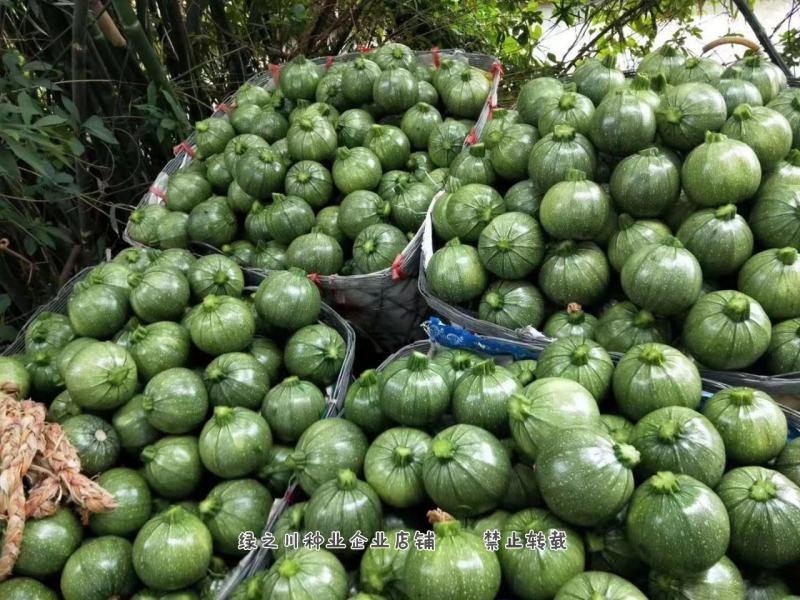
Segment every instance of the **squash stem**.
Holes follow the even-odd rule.
[[[731,320],[735,322],[743,322],[750,317],[750,305],[748,299],[742,295],[735,297],[727,303],[722,312]]]
[[[559,99],[558,106],[560,110],[565,111],[571,110],[575,107],[576,103],[576,97],[574,93],[564,93]]]
[[[598,553],[604,550],[606,545],[605,544],[604,537],[598,533],[593,531],[588,531],[586,534],[586,542],[590,553]]]
[[[286,578],[292,578],[299,572],[300,568],[299,564],[295,560],[291,559],[285,559],[278,567],[278,572],[281,577]]]
[[[211,517],[215,515],[219,512],[220,506],[220,502],[210,498],[208,498],[200,502],[198,506],[198,510],[203,517]]]
[[[627,444],[614,444],[614,452],[617,459],[622,465],[629,469],[631,469],[640,463],[640,453],[633,445]]]
[[[480,376],[490,375],[496,371],[496,365],[493,359],[487,359],[476,364],[471,368],[471,372],[473,375]]]
[[[663,353],[658,347],[648,346],[641,351],[640,358],[643,363],[653,366],[661,366],[665,361],[665,357]]]
[[[567,316],[569,323],[574,324],[579,324],[583,322],[585,315],[580,304],[576,303],[569,303],[566,310]]]
[[[499,310],[503,308],[504,302],[501,296],[496,292],[490,292],[485,296],[484,300],[488,306],[495,310]]]
[[[373,386],[377,385],[378,381],[378,376],[376,370],[370,369],[365,371],[359,376],[358,381],[360,385],[365,386]]]
[[[398,467],[402,467],[407,466],[411,462],[412,456],[412,452],[410,448],[402,446],[397,446],[393,451],[393,458],[394,464]]]
[[[752,119],[753,115],[752,112],[752,108],[748,103],[744,103],[737,106],[732,113],[735,119],[742,121]]]
[[[662,423],[658,429],[657,436],[660,441],[667,442],[673,442],[677,440],[681,430],[680,424],[674,420],[669,420]]]
[[[435,457],[441,460],[449,460],[453,458],[455,452],[455,448],[451,440],[439,438],[434,440],[431,446],[431,451]]]
[[[728,221],[733,219],[737,214],[737,210],[735,205],[731,204],[726,204],[716,209],[715,216],[716,220],[721,220]]]
[[[730,401],[734,404],[741,407],[744,406],[748,406],[752,405],[755,398],[753,390],[746,388],[736,388],[730,391],[729,397]]]
[[[429,359],[425,354],[418,352],[414,352],[409,358],[407,364],[407,370],[414,372],[419,372],[424,370],[428,368],[429,364]]]
[[[588,344],[580,344],[571,354],[570,359],[572,365],[577,366],[584,366],[588,364],[589,360],[589,356],[590,348]]]
[[[776,255],[780,262],[787,266],[791,266],[796,262],[797,258],[797,249],[793,247],[785,247],[776,251]]]
[[[777,486],[770,480],[759,480],[752,485],[749,490],[749,495],[751,499],[760,502],[766,502],[776,497],[778,493]]]
[[[656,493],[665,494],[672,494],[680,491],[680,485],[677,478],[674,473],[667,471],[662,471],[651,477],[649,485]]]
[[[355,488],[358,481],[356,475],[352,470],[348,469],[343,469],[338,472],[337,477],[337,482],[339,489],[344,490],[351,490]]]
[[[640,310],[634,317],[633,321],[633,325],[638,328],[647,328],[652,326],[655,322],[655,318],[652,313],[646,310]]]

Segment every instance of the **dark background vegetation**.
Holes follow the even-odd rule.
[[[79,267],[100,261],[107,249],[118,249],[120,232],[128,213],[165,162],[172,156],[172,148],[190,132],[192,123],[208,114],[212,106],[256,73],[300,53],[310,56],[333,55],[390,40],[403,42],[415,48],[459,48],[496,55],[506,67],[505,91],[509,98],[515,86],[536,74],[564,72],[578,58],[600,52],[624,53],[629,60],[647,53],[660,26],[669,21],[680,24],[675,37],[703,36],[691,23],[694,15],[712,4],[693,1],[623,0],[561,0],[554,3],[495,0],[0,0],[0,344],[11,339],[32,309],[49,298]],[[549,36],[569,24],[578,34],[568,61],[542,50]],[[796,63],[800,54],[797,29],[790,29],[772,38],[789,63]],[[791,3],[787,19],[799,10],[797,1]],[[713,9],[734,10],[728,3],[717,3]]]

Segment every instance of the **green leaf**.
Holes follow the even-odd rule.
[[[93,115],[86,120],[83,124],[83,126],[86,130],[89,133],[94,137],[113,145],[119,144],[114,136],[105,126],[99,116]]]
[[[15,339],[18,334],[18,330],[12,326],[6,325],[0,325],[0,342],[6,343],[11,342]]]
[[[20,182],[21,176],[14,155],[8,150],[4,149],[0,149],[0,176],[2,176],[13,182]]]
[[[17,103],[21,110],[22,117],[25,124],[30,124],[34,116],[40,115],[41,111],[40,107],[36,105],[31,97],[25,92],[20,92],[17,97]]]
[[[74,123],[80,123],[80,116],[77,107],[72,100],[65,96],[62,96],[62,103],[66,109],[69,113]]]
[[[0,314],[5,313],[11,304],[11,297],[7,294],[0,294]]]
[[[49,115],[42,117],[32,124],[35,127],[47,127],[64,124],[67,120],[62,117],[57,115]]]
[[[49,172],[48,165],[32,150],[6,137],[5,140],[10,149],[16,155],[18,159],[26,163],[40,175],[44,175]]]

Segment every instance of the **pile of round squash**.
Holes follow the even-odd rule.
[[[292,267],[324,275],[368,274],[388,268],[420,228],[431,200],[443,185],[446,175],[486,103],[492,76],[461,59],[443,58],[438,69],[420,64],[414,51],[401,44],[388,44],[348,62],[334,62],[327,68],[299,56],[282,66],[275,90],[247,84],[236,93],[229,117],[205,119],[196,125],[194,161],[168,178],[163,202],[137,208],[129,217],[128,234],[136,242],[155,248],[187,247],[191,242],[213,247],[245,266],[269,271]]]
[[[622,352],[643,341],[678,345],[705,367],[720,370],[754,370],[776,374],[800,371],[800,92],[787,87],[784,74],[761,55],[747,56],[725,68],[712,59],[688,57],[667,45],[644,59],[635,77],[627,80],[611,58],[585,60],[565,82],[544,76],[522,86],[515,110],[498,110],[484,132],[483,145],[465,152],[458,158],[472,165],[432,207],[432,222],[439,244],[426,269],[432,295],[477,313],[480,319],[511,329],[538,327],[550,338],[576,334],[597,341],[609,351]]]
[[[51,517],[27,520],[12,579],[0,584],[2,600],[51,600],[60,596],[67,600],[182,598],[212,600],[228,572],[245,553],[238,542],[241,531],[262,532],[275,497],[282,497],[292,472],[287,462],[307,430],[322,422],[329,408],[325,390],[338,379],[348,351],[341,333],[321,319],[322,304],[317,286],[301,271],[281,271],[264,280],[253,294],[245,290],[242,269],[228,257],[214,254],[197,259],[186,250],[129,249],[89,271],[71,290],[64,313],[41,312],[26,329],[24,354],[0,357],[0,382],[12,382],[22,398],[30,396],[48,405],[48,420],[59,423],[80,458],[82,472],[92,477],[116,499],[117,509],[92,516],[83,527],[73,506],[64,505]]]

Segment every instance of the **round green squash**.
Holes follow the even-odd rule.
[[[666,406],[681,406],[693,409],[699,405],[702,392],[702,383],[699,372],[693,362],[679,351],[667,345],[658,343],[647,343],[634,346],[628,350],[619,362],[614,372],[612,381],[615,398],[623,414],[634,420],[638,420],[653,411]]]
[[[543,296],[536,287],[523,281],[511,281],[499,280],[490,285],[481,298],[479,305],[478,314],[480,319],[514,330],[530,327],[538,327],[543,319],[545,310],[545,302]]]
[[[598,598],[602,598],[606,600],[646,600],[646,596],[640,592],[636,586],[621,577],[610,573],[589,571],[574,577],[565,584],[556,595],[554,600],[592,600]]]
[[[344,259],[341,245],[332,237],[313,228],[310,233],[299,236],[290,243],[286,252],[286,261],[289,266],[301,269],[309,273],[317,273],[321,275],[331,275],[336,273],[341,269]]]
[[[603,430],[607,432],[614,440],[620,443],[630,443],[631,438],[634,428],[634,424],[626,418],[622,416],[614,414],[601,414],[601,423]]]
[[[214,415],[204,426],[199,437],[199,451],[201,460],[206,469],[219,477],[228,479],[246,476],[259,468],[266,460],[273,440],[269,426],[259,413],[240,407],[218,406],[214,410]]]
[[[324,395],[314,384],[300,379],[296,376],[290,376],[267,392],[263,399],[261,407],[261,413],[269,425],[276,438],[286,442],[295,442],[309,426],[324,416],[327,406]]]
[[[344,147],[338,149],[332,167],[332,174],[335,185],[342,193],[347,194],[357,190],[370,190],[375,188],[378,184],[382,175],[381,163],[376,155],[369,148],[359,147],[350,148]]]
[[[450,406],[451,392],[451,383],[445,368],[418,351],[395,360],[381,372],[381,408],[384,414],[393,420],[405,426],[416,427],[431,425],[445,413]]]
[[[199,454],[197,438],[189,436],[167,436],[144,448],[139,456],[144,466],[144,476],[152,491],[163,497],[173,499],[180,499],[187,498],[196,488],[202,478],[203,472]]]
[[[511,516],[502,529],[499,556],[501,567],[507,584],[516,597],[525,600],[545,600],[553,598],[561,587],[570,580],[584,571],[585,557],[584,545],[579,533],[545,509],[532,508],[521,511]],[[554,532],[565,533],[564,550],[555,550],[534,545],[521,548],[506,547],[510,536],[514,535],[517,542],[524,545],[529,532],[542,532],[549,542]]]
[[[549,300],[559,305],[564,305],[574,302],[587,306],[598,303],[606,293],[610,277],[609,265],[605,255],[594,242],[579,242],[568,240],[559,243],[548,251],[540,268],[538,281],[540,287]]]
[[[158,246],[158,236],[157,229],[159,220],[168,214],[168,210],[162,204],[149,204],[141,208],[135,209],[131,214],[128,220],[128,235],[135,241],[147,246]]]
[[[335,125],[339,146],[351,148],[362,146],[365,138],[371,127],[375,122],[372,116],[366,111],[359,109],[350,109],[341,113]]]
[[[287,247],[275,241],[270,241],[263,243],[260,242],[257,244],[252,266],[258,269],[266,271],[278,270],[282,270],[286,269],[286,253]]]
[[[364,146],[376,155],[384,172],[396,169],[401,169],[408,161],[411,149],[409,139],[401,129],[393,125],[386,125],[374,124],[364,138]]]
[[[508,435],[508,412],[507,405],[509,397],[522,391],[521,386],[505,368],[496,365],[493,360],[487,359],[476,364],[464,373],[457,381],[452,393],[452,412],[457,422],[478,426],[498,436]]]
[[[235,163],[235,181],[244,192],[257,199],[267,198],[271,193],[279,191],[283,184],[286,172],[286,165],[271,148],[253,148],[244,153]],[[296,159],[300,160],[306,158],[315,159],[309,156]]]
[[[407,186],[401,186],[397,193],[390,201],[392,222],[405,232],[414,233],[421,227],[436,190],[431,186],[422,182],[410,181]]]
[[[241,556],[246,553],[238,548],[239,534],[244,531],[252,531],[258,535],[264,529],[272,502],[272,496],[264,486],[252,479],[240,479],[217,484],[199,505],[200,516],[210,532],[216,550],[227,555]]]
[[[670,471],[690,476],[712,488],[717,485],[725,469],[726,458],[725,445],[719,432],[707,418],[691,409],[680,406],[668,406],[651,412],[640,419],[632,431],[630,442],[639,451],[641,460],[636,472],[647,478],[661,471]]]
[[[800,96],[793,87],[791,90],[780,94],[768,103],[767,106],[783,115],[789,121],[793,134],[792,148],[800,148]]]
[[[57,594],[47,586],[34,579],[23,577],[12,577],[0,584],[0,594],[4,600],[58,600]]]
[[[748,259],[741,268],[738,278],[738,289],[758,302],[770,318],[777,321],[800,317],[800,294],[797,293],[800,288],[800,260],[797,249],[792,246],[779,249],[771,249],[760,252]]]
[[[411,507],[420,503],[425,497],[425,493],[422,476],[423,461],[430,448],[431,440],[430,436],[421,430],[403,427],[394,427],[378,435],[367,450],[364,461],[364,469],[365,479],[385,504],[399,508]]]
[[[577,382],[559,377],[549,377],[535,381],[526,387],[523,394],[513,395],[508,401],[509,423],[512,437],[521,454],[531,460],[535,460],[540,449],[549,442],[549,438],[567,427],[598,427],[600,423],[598,406],[591,393]]]
[[[293,161],[315,161],[320,162],[333,159],[338,145],[338,140],[336,132],[330,121],[323,117],[316,115],[304,115],[303,117],[293,122],[289,127],[286,137],[289,153]]]
[[[763,172],[769,171],[780,161],[787,156],[792,146],[792,129],[786,118],[780,113],[770,108],[745,104],[741,104],[734,109],[731,116],[720,131],[730,138],[738,140],[743,142],[752,148],[758,158]]]
[[[120,450],[119,438],[113,427],[107,422],[99,417],[92,415],[82,414],[68,418],[62,425],[65,435],[77,453],[80,460],[82,472],[91,476],[107,470],[117,462]]]
[[[365,227],[356,237],[353,244],[353,260],[360,273],[372,273],[387,269],[393,265],[395,260],[401,256],[408,243],[408,238],[396,227],[383,223],[378,223]]]
[[[705,277],[718,277],[728,275],[738,270],[752,254],[753,246],[753,235],[745,219],[737,214],[736,205],[727,204],[718,208],[701,210],[689,216],[682,224],[676,235],[684,245],[696,258],[702,269]]]
[[[769,102],[780,93],[782,89],[786,87],[786,76],[782,70],[771,62],[767,55],[755,53],[744,57],[734,63],[727,68],[724,75],[735,73],[739,77],[754,84],[758,89],[765,103]]]
[[[666,44],[648,54],[641,60],[637,69],[637,73],[645,74],[654,77],[662,72],[668,78],[683,67],[687,59],[686,55],[682,50],[678,50],[674,45]]]
[[[760,196],[764,194],[765,190],[772,186],[783,185],[787,184],[792,185],[797,185],[800,181],[800,150],[793,148],[785,158],[777,163],[769,172],[763,173],[762,182],[758,195]]]
[[[731,554],[745,563],[759,567],[773,569],[796,562],[800,554],[800,488],[783,475],[770,469],[754,466],[736,468],[725,474],[716,490],[729,513],[731,528]]]
[[[345,341],[337,331],[327,325],[319,323],[301,328],[290,337],[286,344],[284,351],[284,364],[290,373],[310,381],[320,386],[327,386],[333,383],[339,375],[346,353]]]
[[[720,390],[704,405],[703,412],[720,434],[724,442],[729,461],[743,465],[754,465],[765,464],[780,453],[786,442],[788,427],[785,415],[778,404],[766,392],[744,387],[735,387]]]
[[[270,568],[263,577],[263,597],[275,600],[345,600],[348,595],[348,580],[347,573],[337,558],[325,549],[316,550],[301,548],[282,555]]]
[[[369,435],[376,435],[389,427],[389,419],[385,416],[381,407],[379,373],[371,369],[367,369],[361,373],[355,381],[349,385],[344,404],[344,409],[347,419],[360,427]]]
[[[241,352],[222,354],[210,362],[203,373],[203,381],[208,392],[208,398],[213,405],[240,406],[254,410],[259,408],[264,397],[270,386],[268,370],[252,356]]]
[[[160,437],[160,433],[147,421],[147,416],[142,405],[144,395],[136,395],[127,403],[118,409],[113,415],[112,424],[120,439],[120,444],[123,449],[137,452],[147,445],[153,443]]]
[[[218,254],[200,257],[189,269],[188,278],[193,295],[196,299],[201,299],[209,295],[225,295],[235,297],[240,297],[244,286],[244,279],[242,269],[230,258]]]
[[[565,337],[556,340],[544,348],[539,356],[536,368],[536,378],[559,377],[575,381],[583,386],[599,402],[604,398],[611,385],[612,375],[614,371],[614,365],[608,353],[596,342],[578,337]]]
[[[133,595],[140,585],[132,561],[132,546],[130,542],[117,536],[104,536],[89,540],[73,553],[65,565],[60,578],[60,589],[64,600],[104,600],[115,597],[125,598]]]
[[[590,141],[568,125],[560,124],[555,126],[552,133],[546,135],[535,144],[531,151],[528,164],[528,173],[530,178],[543,193],[547,192],[557,182],[565,180],[567,172],[571,169],[575,169],[585,172],[590,179],[594,176],[597,166],[597,159],[595,151]]]
[[[204,296],[202,302],[192,309],[186,320],[192,341],[200,350],[214,356],[230,352],[240,351],[247,347],[252,341],[255,331],[255,321],[249,305],[241,299],[225,296],[212,295]]]
[[[374,81],[381,73],[381,68],[374,62],[368,58],[362,56],[347,64],[342,72],[342,92],[347,99],[352,103],[358,105],[371,102],[373,98],[372,90]]]
[[[462,150],[455,158],[450,165],[450,173],[464,183],[476,183],[488,185],[493,185],[497,177],[486,146],[482,143],[475,143]]]
[[[355,473],[360,473],[368,446],[367,438],[357,426],[349,421],[339,418],[328,418],[313,423],[301,436],[288,462],[295,471],[299,485],[308,494],[313,493],[321,484],[335,478],[340,469],[349,469]]]
[[[623,73],[616,69],[617,57],[609,53],[591,68],[580,71],[576,70],[571,80],[577,85],[577,91],[586,96],[597,106],[609,95],[618,88],[623,88],[625,84],[625,77]]]
[[[70,508],[61,506],[53,515],[36,519],[30,518],[25,522],[19,552],[13,565],[15,575],[44,579],[58,574],[69,558],[79,546],[83,538],[83,529],[79,521]]]
[[[290,270],[271,273],[259,284],[255,297],[256,309],[260,317],[272,326],[292,330],[296,330],[313,323],[318,319],[321,308],[321,295],[316,285],[310,281],[304,272],[299,270]]]
[[[477,68],[469,67],[450,77],[445,88],[440,86],[439,91],[445,106],[449,112],[456,116],[464,118],[477,119],[487,101],[491,86],[491,76]]]
[[[529,215],[535,218],[538,218],[540,203],[543,194],[532,179],[527,179],[516,183],[507,190],[504,199],[504,203],[508,212],[521,212]]]
[[[749,145],[720,133],[708,132],[705,137],[705,142],[690,152],[682,165],[681,177],[683,188],[691,201],[703,207],[715,207],[730,203],[738,204],[752,197],[760,185],[762,171],[757,155]]]
[[[516,123],[508,126],[503,129],[488,134],[484,133],[486,145],[489,150],[489,160],[494,171],[502,178],[508,181],[519,181],[525,179],[528,173],[528,162],[533,146],[539,139],[539,133],[533,126],[522,123]]]
[[[713,491],[701,482],[689,476],[662,471],[643,482],[635,491],[629,505],[626,517],[626,532],[629,540],[641,558],[648,564],[666,573],[679,575],[708,569],[724,556],[731,538],[731,529],[725,505]]]
[[[342,73],[333,70],[329,70],[320,81],[315,92],[315,99],[317,103],[324,103],[329,105],[338,110],[342,110],[349,107],[349,103],[341,90]]]
[[[782,450],[775,460],[774,465],[775,469],[797,485],[800,480],[800,441],[796,438],[787,442]]]
[[[166,190],[166,206],[171,211],[175,211],[189,213],[193,207],[210,197],[212,191],[210,183],[200,174],[179,171],[169,177]]]
[[[208,394],[202,378],[194,371],[187,368],[178,367],[163,371],[152,378],[147,384],[143,393],[142,406],[148,422],[156,429],[171,434],[182,434],[194,430],[205,420],[208,409]]]
[[[339,208],[337,223],[342,232],[350,239],[355,239],[361,231],[370,225],[387,222],[392,210],[392,206],[377,194],[367,190],[358,190],[345,196]]]
[[[401,588],[407,597],[422,600],[457,600],[489,600],[495,597],[501,582],[501,570],[497,556],[486,548],[480,536],[462,528],[461,524],[448,514],[439,509],[428,512],[437,546],[431,551],[422,550],[412,547],[408,553],[403,571]]]
[[[103,284],[119,287],[130,293],[130,286],[128,282],[129,275],[133,272],[143,272],[141,271],[134,271],[124,264],[113,262],[102,263],[92,269],[86,280],[93,284]],[[41,335],[34,326],[38,324],[44,315],[53,314],[45,312],[39,315],[34,323],[28,328],[26,337],[31,336]],[[157,264],[164,266],[160,253],[148,266],[148,268]],[[51,345],[62,345],[57,343],[46,342]],[[39,341],[47,341],[46,335],[44,339]],[[54,329],[60,330],[61,326]]]
[[[654,220],[635,220],[628,214],[619,215],[617,226],[618,230],[609,238],[607,251],[609,262],[614,269],[619,273],[627,259],[637,251],[650,244],[662,244],[670,238],[671,234],[669,228],[660,221]]]
[[[690,354],[702,363],[714,369],[729,370],[738,370],[752,365],[768,348],[772,329],[769,319],[760,304],[745,294],[731,290],[723,290],[711,292],[701,296],[689,312],[684,322],[683,341]]]
[[[313,209],[318,209],[326,205],[331,199],[333,192],[333,181],[330,171],[323,165],[318,162],[307,160],[294,163],[287,172],[284,184],[286,194],[303,198]]]
[[[727,557],[722,557],[719,561],[707,569],[694,573],[676,576],[663,573],[657,570],[652,570],[649,576],[648,592],[653,600],[677,600],[682,598],[715,600],[746,599],[746,585],[736,565]]]
[[[662,101],[659,109],[656,113],[657,129],[661,139],[668,146],[677,150],[687,151],[702,143],[707,131],[719,131],[724,124],[727,116],[727,109],[722,94],[709,84],[698,82],[690,82],[668,87],[662,97]]]
[[[188,239],[193,242],[206,244],[218,248],[235,240],[238,225],[236,216],[230,207],[225,197],[219,196],[213,196],[207,200],[199,204],[192,209],[186,224]]]
[[[417,82],[413,74],[405,68],[399,67],[383,72],[374,79],[372,93],[375,104],[386,114],[399,114],[412,107],[418,100],[418,91]]]
[[[143,583],[152,589],[163,591],[174,591],[191,585],[199,581],[205,574],[211,560],[212,550],[212,538],[207,528],[200,519],[181,507],[176,505],[155,516],[143,526],[137,535],[133,547],[133,563],[136,573]]]
[[[359,480],[353,470],[341,469],[335,478],[321,484],[311,495],[305,509],[304,524],[309,531],[320,532],[327,540],[335,530],[340,533],[347,544],[351,537],[359,532],[368,539],[372,539],[375,533],[382,528],[382,512],[380,498],[368,483]],[[339,548],[335,553],[350,557],[358,552],[352,548]]]
[[[41,399],[53,398],[61,392],[64,388],[64,379],[58,371],[57,351],[49,350],[41,350],[36,353],[24,356],[25,368],[30,377],[32,393],[34,397]]]
[[[582,526],[596,526],[611,521],[627,503],[634,491],[633,469],[639,462],[639,452],[631,445],[618,443],[605,433],[587,428],[577,427],[562,430],[547,442],[538,453],[536,459],[536,477],[540,493],[552,512],[570,524]]]
[[[66,367],[64,377],[68,392],[76,404],[87,410],[100,411],[118,408],[132,398],[136,390],[137,380],[137,367],[133,358],[125,349],[111,342],[96,342],[87,345],[78,351]]]
[[[238,162],[251,150],[262,150],[270,148],[269,144],[259,136],[251,134],[241,134],[231,139],[226,145],[223,155],[223,160],[228,171],[234,176],[234,180],[236,180],[236,170]],[[248,192],[249,195],[253,195]]]
[[[121,328],[126,321],[129,313],[128,295],[126,291],[118,287],[104,284],[98,285],[84,284],[82,282],[76,285],[67,303],[67,314],[74,333],[80,336],[101,339],[108,338]]]
[[[188,363],[190,348],[190,338],[188,330],[180,324],[168,321],[163,321],[144,326],[139,326],[131,333],[130,354],[136,364],[139,378],[144,381],[148,381],[159,373],[171,368],[182,367]]]
[[[526,386],[535,379],[535,372],[537,361],[532,359],[525,359],[523,360],[517,360],[506,367],[507,369],[512,375],[523,387]]]
[[[280,90],[285,97],[293,100],[304,99],[313,99],[318,83],[322,77],[322,71],[320,67],[303,56],[300,55],[295,57],[282,68],[280,74]]]
[[[464,140],[468,134],[469,128],[459,121],[451,119],[445,119],[443,122],[433,127],[429,136],[427,149],[433,163],[438,167],[448,167],[457,155],[461,152]]]
[[[497,216],[505,212],[505,208],[502,196],[492,188],[487,185],[475,183],[470,183],[462,186],[452,193],[446,204],[445,219],[456,237],[466,242],[477,242],[483,229]]]
[[[132,469],[119,467],[109,470],[100,476],[97,483],[105,490],[112,495],[117,505],[113,510],[92,515],[89,522],[90,527],[96,535],[107,535],[130,536],[138,531],[147,521],[150,517],[152,509],[152,499],[150,490],[144,477]]]
[[[502,499],[510,479],[511,464],[507,453],[496,437],[474,425],[458,424],[443,430],[434,437],[423,463],[422,476],[425,489],[433,502],[459,516],[474,516],[496,507]]]
[[[552,238],[565,240],[582,239],[598,239],[606,222],[609,218],[611,207],[609,198],[599,185],[586,179],[586,173],[572,169],[566,172],[564,181],[555,184],[546,192],[541,202],[539,217],[543,228]]]
[[[543,136],[551,133],[556,125],[562,124],[571,125],[579,134],[588,135],[595,107],[591,100],[585,96],[572,91],[565,91],[558,96],[549,96],[542,98],[538,107],[539,114],[537,124],[538,133]]]
[[[311,231],[315,224],[315,218],[312,208],[302,199],[295,196],[287,196],[273,192],[272,197],[273,202],[264,209],[264,219],[266,227],[271,237],[280,243],[289,244],[298,237]]]
[[[767,353],[767,361],[771,374],[782,374],[800,371],[800,319],[796,318],[778,324],[774,326],[769,347]]]
[[[800,249],[800,185],[786,184],[779,184],[766,188],[757,200],[749,217],[749,223],[756,238],[762,246],[769,248],[778,248],[790,246]]]
[[[368,547],[362,557],[358,571],[360,588],[368,592],[366,600],[373,600],[379,598],[403,598],[404,594],[401,589],[402,576],[409,551],[396,548],[400,529],[391,529],[386,532],[388,547]]]
[[[597,150],[615,156],[627,156],[650,146],[653,142],[656,131],[656,119],[652,106],[629,89],[622,88],[613,91],[604,97],[593,114],[588,133]]]
[[[655,217],[668,211],[677,201],[681,191],[680,178],[680,164],[676,164],[663,148],[649,147],[623,159],[613,170],[610,181],[610,194],[618,208],[636,217]]]
[[[454,238],[433,254],[426,268],[426,278],[433,294],[446,302],[457,303],[463,303],[478,297],[484,292],[488,282],[488,277],[477,250],[472,246],[460,243],[459,238]]]
[[[538,77],[529,81],[522,86],[519,93],[517,101],[517,109],[519,112],[519,118],[523,122],[536,126],[541,115],[544,109],[543,104],[550,98],[559,97],[562,95],[564,86],[560,80],[550,77]]]
[[[24,336],[26,352],[33,353],[43,350],[60,350],[74,338],[75,334],[68,318],[61,314],[44,311],[37,315],[27,328]],[[101,284],[108,278],[104,277],[98,282],[96,277],[91,276],[94,270],[87,279],[92,284]],[[109,281],[109,286],[113,283]]]
[[[697,260],[682,244],[677,238],[668,238],[663,243],[644,246],[632,254],[624,263],[621,272],[622,287],[627,297],[637,305],[659,315],[666,316],[681,314],[693,305],[699,297],[702,283],[702,270]]]
[[[545,323],[542,332],[546,337],[557,339],[571,337],[576,337],[588,339],[594,339],[594,330],[597,323],[597,319],[594,315],[584,312],[581,306],[576,303],[569,303],[565,309],[552,314]]]
[[[731,77],[726,77],[721,79],[716,86],[725,99],[728,116],[731,117],[736,107],[742,104],[748,104],[751,106],[763,106],[763,100],[757,87],[750,82],[740,78],[735,72]]]
[[[153,265],[142,273],[131,273],[128,277],[128,282],[131,288],[130,297],[131,306],[137,317],[148,322],[177,320],[182,316],[190,297],[190,285],[184,274],[174,268]]]
[[[84,413],[81,408],[70,396],[68,391],[64,390],[53,399],[48,408],[47,415],[47,420],[52,422],[61,423],[69,418]],[[4,385],[8,386],[8,382]],[[23,398],[25,396],[18,396]]]

